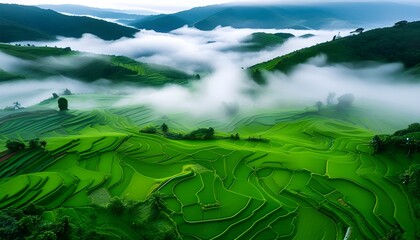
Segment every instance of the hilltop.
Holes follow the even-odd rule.
[[[328,63],[362,63],[368,61],[372,61],[382,63],[391,63],[398,62],[403,63],[406,68],[417,73],[420,69],[420,22],[412,22],[404,25],[376,29],[364,32],[360,34],[346,37],[327,42],[293,52],[287,55],[281,56],[267,62],[256,65],[250,68],[253,73],[258,70],[279,71],[287,72],[297,65],[306,62],[311,58],[322,54],[326,55]]]
[[[276,47],[282,44],[288,39],[296,36],[292,35],[294,34],[286,33],[271,33],[259,32],[255,32],[248,36],[241,42],[243,46],[233,48],[233,50],[244,52],[248,52],[266,50]]]
[[[47,40],[52,40],[59,36],[78,38],[87,32],[105,40],[113,40],[125,37],[132,37],[138,30],[136,29],[101,20],[86,17],[72,16],[64,15],[51,10],[47,10],[36,7],[11,4],[0,4],[0,33],[0,42],[32,41]]]

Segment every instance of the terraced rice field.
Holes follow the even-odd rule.
[[[5,150],[5,141],[10,138],[18,138],[24,140],[40,137],[48,142],[46,150],[26,150],[13,155],[3,152],[0,156],[0,209],[12,206],[20,207],[32,202],[48,208],[88,206],[93,203],[107,203],[112,196],[120,196],[129,199],[143,201],[154,191],[161,192],[175,222],[184,239],[343,239],[348,228],[352,229],[350,239],[379,239],[396,226],[401,226],[407,239],[414,239],[419,223],[414,216],[410,200],[400,184],[392,177],[408,167],[409,160],[395,156],[373,155],[368,145],[376,131],[368,126],[375,126],[375,118],[368,121],[356,112],[338,117],[328,114],[310,114],[299,112],[286,112],[275,114],[264,114],[238,119],[229,124],[214,126],[217,136],[227,136],[238,131],[244,139],[248,136],[261,136],[270,139],[269,143],[225,139],[206,141],[169,140],[159,135],[142,134],[138,132],[141,126],[163,122],[154,118],[146,108],[117,110],[69,111],[65,113],[54,111],[28,111],[12,114],[3,114],[0,120],[0,150]],[[184,131],[184,126],[169,122],[169,126]],[[377,121],[376,128],[387,127]],[[409,161],[420,161],[418,155]]]

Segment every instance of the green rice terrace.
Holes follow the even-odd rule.
[[[419,169],[420,156],[417,151],[406,152],[403,148],[375,153],[371,146],[372,137],[378,134],[390,134],[409,125],[398,119],[386,121],[363,108],[354,107],[344,112],[338,112],[332,107],[320,111],[286,110],[238,117],[229,124],[222,124],[214,120],[185,125],[180,116],[161,118],[145,107],[101,108],[94,110],[80,110],[58,111],[47,104],[14,111],[0,111],[0,233],[1,239],[23,239],[28,236],[22,229],[31,229],[21,214],[33,216],[40,229],[53,228],[43,232],[42,236],[60,236],[64,239],[82,238],[89,239],[340,239],[403,239],[419,239],[419,200],[400,178],[406,171]],[[214,136],[195,139],[172,139],[168,136],[185,134],[200,127],[215,129]],[[17,147],[12,151],[5,148],[10,139],[27,145],[33,139],[44,140],[44,148],[33,142],[24,149]],[[69,101],[84,101],[83,96],[69,96]],[[154,129],[149,133],[139,132],[144,128]],[[406,181],[414,182],[415,178],[406,177]],[[163,123],[169,128],[160,130]],[[13,231],[12,223],[18,225]]]

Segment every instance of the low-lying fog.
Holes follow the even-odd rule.
[[[328,92],[335,92],[337,97],[346,93],[352,93],[356,98],[355,103],[370,101],[410,112],[419,112],[420,92],[420,84],[407,83],[413,77],[403,74],[403,66],[399,63],[382,65],[372,63],[361,68],[348,65],[327,65],[325,56],[320,55],[306,63],[298,66],[287,75],[277,72],[264,74],[268,80],[266,85],[260,86],[253,82],[243,69],[253,65],[296,50],[330,40],[339,32],[344,36],[349,30],[325,31],[279,30],[262,30],[219,28],[207,32],[185,27],[166,34],[149,31],[142,31],[133,38],[125,38],[115,41],[105,41],[91,35],[85,35],[79,39],[62,38],[58,41],[45,43],[29,43],[34,45],[45,46],[70,47],[74,50],[103,54],[124,55],[145,62],[168,65],[190,73],[205,73],[201,79],[188,86],[168,85],[161,88],[136,88],[132,86],[111,85],[104,80],[92,84],[88,84],[58,76],[42,80],[32,79],[21,81],[0,83],[0,107],[10,105],[15,101],[20,101],[23,106],[29,106],[49,97],[52,92],[62,92],[66,87],[76,93],[126,93],[121,101],[115,103],[115,107],[134,104],[147,105],[163,113],[186,113],[201,117],[229,116],[238,112],[248,112],[262,109],[280,107],[298,107],[313,106],[317,100],[325,101]],[[287,40],[282,46],[258,52],[240,52],[232,50],[242,44],[243,40],[252,33],[261,31],[273,33],[280,32],[288,32],[298,36]],[[1,68],[6,71],[12,71],[21,65],[31,63],[0,53]],[[46,67],[51,64],[69,67],[79,61],[58,58],[45,58],[42,65]],[[298,37],[306,34],[314,34],[314,37],[304,38]]]

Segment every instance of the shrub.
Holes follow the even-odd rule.
[[[39,234],[36,238],[36,240],[57,240],[57,238],[56,234],[52,231],[44,231],[43,233]]]
[[[43,140],[41,141],[38,139],[33,139],[29,141],[29,148],[32,149],[38,149],[45,148],[45,147],[47,144],[47,142]]]
[[[167,134],[169,130],[169,128],[167,124],[165,123],[164,122],[161,126],[161,129],[164,134],[167,135]]]
[[[124,212],[125,208],[124,204],[120,198],[116,197],[113,197],[107,207],[112,213],[116,215],[120,215]]]
[[[338,100],[337,107],[338,110],[343,110],[348,108],[351,107],[352,104],[354,100],[355,99],[353,94],[348,93],[341,96],[336,100]]]
[[[200,128],[191,132],[184,137],[185,139],[192,140],[205,140],[212,139],[214,135],[215,132],[213,128],[211,127],[207,129],[205,128]]]
[[[262,142],[266,143],[270,142],[270,140],[266,138],[258,137],[248,137],[247,141],[254,142]]]
[[[63,91],[63,95],[72,95],[72,92],[68,89],[67,88]]]
[[[141,133],[152,134],[153,134],[157,133],[157,129],[155,127],[149,126],[147,127],[146,127],[140,130]]]
[[[25,149],[26,146],[25,145],[22,141],[15,139],[11,140],[8,140],[6,143],[6,147],[10,152],[14,152]]]

